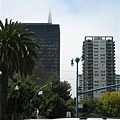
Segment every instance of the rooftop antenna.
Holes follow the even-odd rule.
[[[51,11],[51,7],[49,10],[48,22],[49,23],[53,24],[52,23],[52,18]]]

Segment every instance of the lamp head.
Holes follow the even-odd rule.
[[[81,61],[83,61],[84,63],[85,58],[83,54],[81,57]]]
[[[71,66],[73,66],[74,65],[73,58],[72,58],[71,62]]]
[[[44,91],[40,91],[39,90],[38,95],[41,95],[43,92]]]
[[[19,86],[17,84],[15,87],[15,90],[19,90]]]
[[[75,60],[77,64],[79,62],[80,58],[77,57]]]

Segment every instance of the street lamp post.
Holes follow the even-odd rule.
[[[40,91],[44,88],[48,86],[48,85],[49,84],[45,85],[38,90],[35,94],[31,100],[30,98],[30,118],[29,116],[30,120],[32,116],[32,102],[36,96],[38,94],[39,94]],[[52,89],[52,82],[50,82],[50,89]]]
[[[19,86],[17,84],[15,87],[16,94],[16,98],[15,109],[15,120],[17,120],[17,102],[18,94]]]
[[[74,64],[73,60],[74,61],[75,61],[77,65],[76,74],[76,118],[78,118],[78,64],[80,60],[81,60],[83,64],[85,59],[83,54],[79,59],[78,57],[74,60],[73,58],[71,61],[71,66],[75,65]]]
[[[75,60],[75,61],[77,65],[76,72],[76,119],[78,116],[78,64],[80,60],[81,59],[77,57]],[[74,64],[73,60],[74,61],[72,58],[71,62],[71,66],[75,65]]]

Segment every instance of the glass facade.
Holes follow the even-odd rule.
[[[40,45],[40,49],[37,52],[38,58],[37,63],[37,67],[39,67],[39,71],[38,73],[43,80],[44,78],[44,80],[49,78],[49,77],[53,75],[57,75],[59,78],[60,74],[60,28],[59,24],[43,23],[23,23],[21,24],[25,24],[29,31],[35,32],[36,36],[33,38],[35,42],[36,42]]]

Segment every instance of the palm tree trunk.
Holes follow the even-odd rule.
[[[0,75],[0,119],[1,117],[1,73]]]
[[[1,83],[1,120],[5,120],[6,104],[7,102],[7,95],[8,81],[8,68],[6,66],[2,66],[2,70]]]

